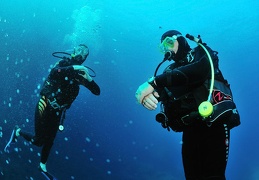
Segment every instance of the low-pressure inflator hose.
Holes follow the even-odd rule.
[[[206,53],[209,59],[210,64],[211,68],[211,82],[210,86],[209,93],[207,101],[204,101],[199,105],[198,110],[200,115],[205,118],[209,116],[213,113],[213,106],[210,101],[211,98],[214,85],[214,67],[212,59],[208,51],[204,46],[201,41],[201,39],[188,34],[187,33],[186,37],[195,42],[200,46],[201,46]]]

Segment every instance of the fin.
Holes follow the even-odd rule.
[[[12,132],[10,138],[10,139],[6,145],[4,149],[5,152],[7,152],[7,150],[11,143],[15,143],[16,141],[16,133],[15,135],[17,128],[18,127],[15,127]]]
[[[53,175],[47,172],[41,171],[41,175],[42,173],[44,177],[48,180],[57,180]]]
[[[50,173],[46,171],[46,172],[42,170],[43,169],[39,166],[38,168],[42,175],[48,180],[57,180],[57,178]]]

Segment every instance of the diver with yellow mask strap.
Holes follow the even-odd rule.
[[[212,49],[202,42],[200,38],[196,39],[189,35],[186,37],[197,40],[198,46],[192,49],[183,35],[179,31],[171,30],[164,33],[161,38],[160,50],[164,56],[163,60],[156,69],[153,77],[138,87],[135,96],[138,102],[144,107],[149,110],[155,110],[160,102],[161,112],[156,115],[156,121],[169,131],[183,132],[182,143],[182,154],[185,176],[187,180],[196,179],[213,179],[221,180],[225,179],[225,171],[227,163],[229,144],[230,129],[240,124],[239,114],[236,108],[230,88],[230,86],[223,76],[219,68],[217,52]],[[158,68],[167,60],[174,61],[166,67],[162,74],[157,75]]]

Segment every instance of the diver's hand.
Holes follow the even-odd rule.
[[[143,106],[149,110],[155,110],[157,107],[158,102],[157,98],[159,97],[158,93],[154,91],[153,93],[149,94],[143,98],[142,103]]]
[[[147,82],[146,82],[139,86],[139,87],[136,92],[135,96],[137,100],[138,103],[142,104],[148,109],[152,110],[157,108],[157,104],[158,102],[154,95],[153,96],[154,88]],[[146,101],[142,101],[145,99],[143,98],[148,98],[146,99],[145,100]],[[148,103],[148,104],[146,107],[145,104]],[[147,103],[146,100],[149,101]]]
[[[85,68],[87,68],[81,65],[73,65],[74,70],[83,70]]]
[[[92,80],[92,78],[89,74],[88,70],[85,66],[79,65],[73,65],[74,70],[78,70],[80,72],[78,74],[89,81],[90,83]]]

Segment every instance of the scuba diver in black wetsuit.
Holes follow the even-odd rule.
[[[171,30],[166,32],[162,35],[160,48],[164,55],[164,59],[158,66],[153,77],[143,84],[139,86],[135,94],[137,101],[149,110],[155,110],[159,101],[161,104],[161,112],[157,114],[156,119],[161,125],[169,131],[171,129],[176,132],[183,132],[182,141],[182,154],[185,176],[187,180],[225,180],[225,173],[228,157],[229,147],[230,129],[240,124],[240,118],[228,83],[224,78],[219,68],[217,52],[215,52],[199,39],[187,34],[186,37],[196,42],[199,45],[192,50],[186,40],[181,33],[175,30]],[[155,75],[161,64],[167,60],[174,60],[174,62],[167,67],[161,75]]]
[[[22,136],[33,144],[37,146],[42,146],[40,166],[40,170],[47,172],[46,165],[47,160],[55,138],[56,134],[58,130],[63,130],[63,123],[64,117],[66,110],[70,108],[71,105],[76,98],[79,92],[79,86],[82,85],[89,89],[94,95],[100,95],[100,89],[89,74],[88,68],[82,65],[82,64],[86,59],[89,53],[89,50],[87,46],[83,44],[78,45],[80,46],[75,47],[74,54],[70,54],[72,58],[63,57],[52,69],[48,77],[45,81],[43,85],[42,89],[40,93],[41,97],[36,107],[35,114],[35,134],[34,136],[21,130],[17,125],[12,134],[11,140],[14,141],[16,140],[18,136]]]

